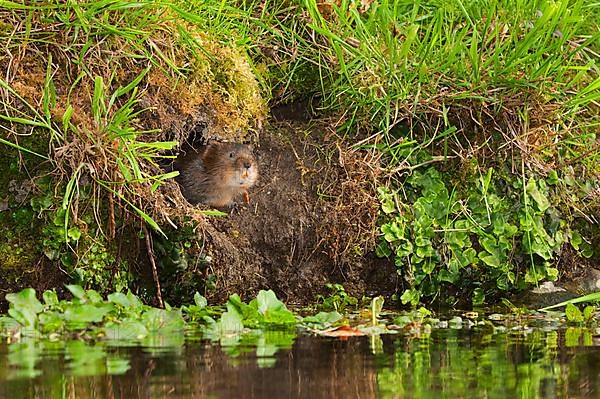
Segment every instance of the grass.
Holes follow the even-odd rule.
[[[260,52],[259,63],[270,65],[270,87],[276,94],[282,92],[279,101],[310,92],[320,95],[322,109],[343,114],[339,127],[355,134],[380,133],[373,138],[383,140],[390,150],[405,136],[398,131],[407,124],[411,138],[418,138],[421,143],[439,140],[464,150],[463,135],[493,118],[494,129],[504,136],[503,140],[531,147],[518,129],[539,123],[538,118],[549,117],[553,126],[545,126],[548,139],[544,153],[556,158],[558,148],[564,148],[560,163],[582,155],[576,148],[594,143],[593,133],[598,126],[592,117],[596,114],[600,81],[596,62],[598,50],[598,13],[590,2],[491,1],[450,3],[435,1],[406,2],[390,1],[365,2],[365,6],[351,1],[321,2],[306,0],[299,5],[275,2],[254,3],[247,8],[252,11],[256,45],[249,50]],[[597,171],[598,148],[583,156],[586,165]],[[539,148],[525,148],[537,157]],[[445,135],[454,125],[458,131]],[[404,160],[393,158],[392,163],[398,164]],[[512,138],[509,128],[517,129]],[[468,140],[483,141],[482,136]]]
[[[359,106],[367,106],[370,114],[385,127],[398,122],[393,116],[400,102],[408,100],[408,104],[439,97],[443,87],[449,92],[443,96],[450,99],[493,100],[510,91],[535,92],[559,99],[568,94],[560,90],[561,86],[565,89],[582,80],[584,93],[598,84],[598,80],[583,79],[585,72],[597,73],[593,52],[587,47],[598,39],[597,33],[592,37],[579,36],[585,29],[584,23],[593,17],[594,11],[579,1],[568,7],[569,1],[541,4],[526,1],[514,2],[495,1],[454,3],[434,2],[388,2],[374,3],[368,12],[362,13],[344,1],[340,7],[333,7],[336,21],[329,22],[319,16],[316,2],[306,1],[307,8],[313,21],[308,25],[331,42],[327,56],[339,62],[339,71],[332,86],[346,89],[344,99]],[[599,97],[580,95],[576,99],[582,106]],[[333,89],[330,95],[330,103],[334,104],[339,92]],[[348,43],[350,36],[357,42]],[[582,73],[574,75],[573,69]]]
[[[255,19],[248,20],[254,34],[250,53],[255,55],[257,65],[266,66],[268,73],[263,74],[276,103],[312,94],[320,97],[321,110],[337,114],[336,128],[359,139],[358,144],[369,143],[388,154],[390,175],[408,171],[426,161],[413,156],[424,149],[443,160],[455,157],[464,162],[472,158],[495,161],[512,152],[518,153],[530,171],[542,175],[576,165],[588,176],[597,176],[600,172],[597,117],[600,82],[597,61],[599,49],[598,11],[592,2],[497,1],[448,3],[437,1],[403,2],[379,1],[359,3],[350,1],[320,2],[305,0],[299,4],[275,2],[250,3],[247,8]],[[401,151],[411,143],[413,151]]]

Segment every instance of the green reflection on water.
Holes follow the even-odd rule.
[[[441,394],[445,397],[526,398],[559,397],[570,397],[569,392],[578,397],[598,397],[600,386],[599,381],[600,375],[599,352],[589,347],[593,342],[584,339],[591,336],[592,331],[584,328],[570,328],[565,331],[524,330],[516,334],[485,334],[480,331],[441,330],[431,336],[411,341],[398,341],[389,367],[383,367],[378,371],[377,382],[382,397],[438,398]],[[575,346],[571,346],[569,336],[575,334],[584,338]]]
[[[12,344],[0,343],[0,397],[121,397],[122,392],[128,392],[127,397],[283,397],[488,398],[598,397],[600,393],[600,353],[596,330],[582,327],[561,328],[514,326],[503,330],[484,325],[468,326],[458,328],[435,328],[419,335],[403,334],[338,339],[303,335],[297,336],[294,330],[251,330],[226,340],[219,337],[212,341],[198,332],[190,331],[186,334],[151,335],[123,346],[117,341],[45,341],[26,339]]]

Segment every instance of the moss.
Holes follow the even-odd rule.
[[[6,146],[0,145],[0,269],[5,273],[3,277],[8,281],[17,279],[21,275],[29,271],[39,258],[40,253],[37,239],[42,222],[31,205],[31,198],[39,192],[39,187],[30,175],[43,174],[47,169],[45,164],[40,164],[39,158],[27,153],[19,154],[16,149]],[[47,146],[43,139],[37,142],[28,136],[21,138],[22,145],[39,150]]]
[[[19,242],[19,240],[15,239],[11,240],[0,242],[0,258],[3,260],[0,263],[0,269],[1,269],[4,277],[5,273],[22,273],[32,266],[39,255],[36,249],[33,241],[25,242]]]

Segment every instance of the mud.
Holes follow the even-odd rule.
[[[225,218],[213,218],[206,232],[212,258],[210,269],[217,277],[217,290],[213,295],[221,299],[235,292],[251,298],[259,289],[273,289],[280,298],[289,303],[313,303],[317,294],[324,292],[325,284],[331,282],[341,282],[349,293],[359,296],[370,294],[392,294],[399,283],[394,265],[389,261],[378,259],[366,252],[366,256],[350,256],[338,257],[339,253],[332,252],[324,231],[336,231],[344,226],[328,225],[336,212],[344,212],[343,208],[333,208],[332,203],[317,194],[325,184],[329,186],[348,184],[348,177],[335,159],[325,160],[323,154],[324,145],[315,143],[309,132],[311,127],[299,122],[277,122],[262,135],[260,145],[256,152],[260,175],[259,183],[251,190],[250,204],[234,210]],[[347,215],[347,219],[357,218],[361,215]]]
[[[57,293],[62,297],[67,291],[64,285],[69,283],[68,276],[54,264],[48,260],[42,255],[36,263],[25,269],[10,270],[0,267],[0,313],[5,313],[8,309],[8,302],[5,301],[5,295],[12,292],[15,292],[27,287],[34,287],[38,293],[51,289],[56,289]]]

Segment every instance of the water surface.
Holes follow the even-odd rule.
[[[200,397],[223,398],[438,398],[600,398],[600,344],[597,331],[582,328],[512,327],[499,331],[487,325],[469,327],[433,329],[430,333],[354,337],[343,339],[276,331],[215,344],[190,334],[158,337],[140,342],[99,341],[91,344],[79,341],[57,342],[26,339],[10,344],[0,343],[0,398],[179,398]]]

